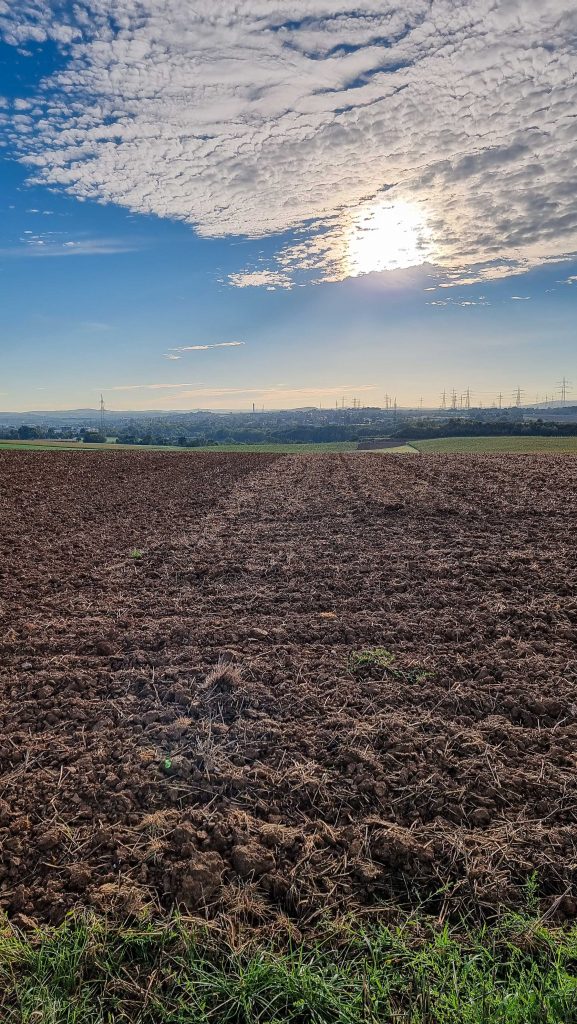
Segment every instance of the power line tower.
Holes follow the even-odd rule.
[[[440,408],[445,411],[447,407],[447,397],[446,390],[444,390],[441,397],[441,404]]]
[[[420,410],[424,409],[423,408],[423,396],[420,396],[419,405]]]
[[[389,395],[385,394],[385,409],[387,412],[390,408],[391,400]]]
[[[520,408],[522,404],[522,396],[524,392],[519,386],[514,394],[515,404],[516,408]]]
[[[105,410],[106,412],[103,396],[101,393],[100,400],[100,431],[104,436],[105,430]]]
[[[502,392],[500,392],[497,397],[498,399],[498,407],[501,411],[502,408],[503,396]]]
[[[465,406],[467,410],[471,410],[471,391],[469,387],[468,387],[466,392],[465,395]]]
[[[561,397],[562,404],[565,405],[567,401],[568,390],[569,391],[571,387],[571,382],[567,380],[565,376],[564,376],[561,382],[558,383],[557,387],[557,391],[560,393]]]
[[[456,412],[457,406],[457,394],[455,389],[453,387],[451,398],[451,409]]]

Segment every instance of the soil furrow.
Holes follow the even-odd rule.
[[[573,915],[577,824],[577,567],[575,538],[567,524],[576,502],[577,467],[566,458],[522,457],[268,456],[135,454],[0,453],[1,608],[0,663],[0,905],[17,920],[60,920],[72,906],[93,906],[122,917],[176,904],[219,920],[234,915],[252,927],[312,927],[319,916],[394,898],[487,912],[522,899],[522,885],[533,871],[560,914]]]

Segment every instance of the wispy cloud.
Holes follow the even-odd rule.
[[[167,352],[163,354],[163,358],[172,361],[177,361],[181,359],[184,353],[193,352],[206,351],[216,349],[223,349],[243,347],[246,343],[243,341],[233,341],[231,342],[226,342],[206,344],[189,345],[170,348]]]
[[[57,232],[35,233],[26,229],[18,245],[7,246],[0,248],[0,256],[15,258],[60,258],[78,256],[90,256],[113,255],[133,252],[138,250],[139,246],[133,242],[129,242],[123,239],[105,238],[91,238],[71,239]]]
[[[482,296],[474,299],[446,298],[427,301],[427,305],[434,307],[458,307],[462,308],[477,307],[486,307],[492,304]]]
[[[81,328],[87,331],[98,333],[110,331],[111,326],[109,323],[101,321],[83,321],[80,325]]]
[[[353,265],[349,257],[371,212],[386,225],[403,206],[417,213],[409,246],[400,240],[406,266],[428,260],[451,285],[509,276],[577,251],[577,207],[574,186],[577,140],[574,115],[577,104],[577,11],[574,0],[405,0],[344,0],[338,5],[325,0],[201,0],[193,5],[171,0],[84,0],[76,5],[37,0],[0,4],[0,34],[13,46],[52,41],[61,47],[67,65],[43,84],[37,95],[3,114],[6,145],[29,166],[31,178],[86,198],[120,204],[133,211],[180,219],[208,237],[297,234],[269,263],[232,273],[230,283],[238,287],[288,288],[293,280],[334,280],[398,262],[399,241],[384,229],[381,241],[391,251]]]
[[[166,390],[192,388],[203,388],[205,385],[198,383],[184,383],[164,383],[117,385],[107,387],[103,387],[95,390],[108,391],[126,391],[149,390]]]
[[[375,384],[344,384],[324,386],[300,387],[283,384],[277,384],[265,386],[216,386],[205,383],[147,383],[118,385],[96,389],[105,393],[114,392],[165,392],[160,399],[163,403],[173,404],[188,400],[194,400],[195,404],[205,406],[212,401],[230,400],[234,401],[242,399],[269,403],[288,403],[302,400],[306,405],[318,400],[332,399],[352,395],[366,395],[378,389]]]
[[[182,353],[196,351],[204,351],[223,348],[235,348],[244,346],[246,343],[243,341],[232,341],[230,342],[226,342],[207,344],[188,345],[176,347],[169,349],[169,353]],[[167,354],[166,358],[171,358],[171,356]]]

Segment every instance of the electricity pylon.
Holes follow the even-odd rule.
[[[558,383],[557,388],[561,395],[561,400],[563,405],[565,405],[567,400],[567,394],[571,387],[571,382],[567,380],[564,375],[563,380]]]

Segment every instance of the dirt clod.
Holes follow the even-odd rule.
[[[180,877],[178,883],[178,895],[183,902],[193,907],[210,900],[219,887],[226,866],[221,856],[215,850],[205,852],[195,852],[188,867]]]
[[[254,842],[243,845],[238,845],[233,848],[231,857],[232,863],[235,869],[242,878],[248,878],[261,875],[273,869],[275,865],[275,860],[271,852],[264,847]]]

